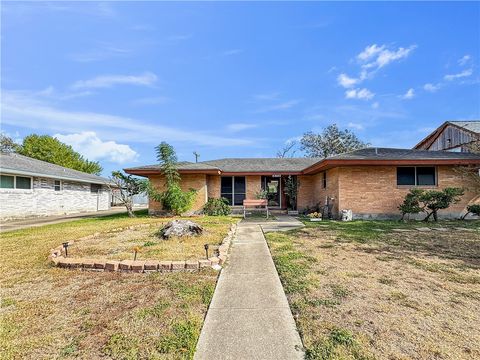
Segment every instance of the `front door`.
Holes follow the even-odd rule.
[[[262,176],[262,190],[266,191],[267,201],[268,199],[268,205],[272,207],[281,207],[281,176],[276,177],[272,176]]]

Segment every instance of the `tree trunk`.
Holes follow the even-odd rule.
[[[426,218],[423,220],[426,222],[428,222],[430,217],[433,213],[433,211],[431,211],[431,212],[427,214]]]
[[[127,210],[128,215],[130,218],[134,218],[135,216],[134,211],[133,213],[132,205],[130,204],[125,204],[125,206]]]
[[[438,220],[437,210],[434,210],[433,212],[433,216],[436,223]]]

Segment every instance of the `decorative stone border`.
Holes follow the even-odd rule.
[[[52,250],[48,258],[54,265],[61,268],[78,269],[87,271],[124,272],[144,273],[159,272],[164,272],[197,271],[203,268],[211,267],[218,270],[226,261],[228,257],[228,251],[236,231],[237,225],[232,223],[227,235],[223,240],[217,251],[218,255],[207,259],[179,261],[135,260],[123,260],[121,261],[102,259],[69,258],[64,256],[64,249],[62,245]],[[118,232],[129,229],[133,229],[152,226],[156,224],[142,224],[121,228],[117,228],[106,231],[104,233],[111,233]],[[78,241],[95,238],[103,234],[98,232],[91,235],[78,239]],[[69,241],[68,246],[73,245],[75,241]]]

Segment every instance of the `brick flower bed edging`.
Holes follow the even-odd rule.
[[[124,260],[118,261],[114,260],[102,259],[70,258],[64,256],[63,244],[52,250],[48,258],[54,265],[61,268],[78,269],[87,271],[126,272],[142,273],[163,272],[197,271],[203,268],[211,267],[215,268],[224,264],[228,257],[228,251],[236,231],[237,224],[232,224],[228,232],[227,236],[223,239],[221,244],[218,248],[218,256],[214,256],[206,259],[179,261],[141,260]],[[142,224],[121,228],[117,228],[106,231],[104,233],[118,232],[129,229],[134,229],[144,227],[149,227],[156,224]],[[100,232],[78,239],[77,241],[98,237],[101,233]],[[69,241],[68,246],[73,245],[75,241]]]

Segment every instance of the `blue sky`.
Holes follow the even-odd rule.
[[[284,144],[310,130],[317,131],[332,123],[355,131],[360,138],[376,146],[411,147],[447,119],[480,119],[480,3],[411,2],[405,3],[193,3],[123,2],[87,3],[60,2],[40,3],[2,2],[1,34],[1,130],[18,140],[31,133],[54,135],[91,159],[101,161],[106,176],[111,170],[155,162],[154,146],[164,140],[174,145],[181,160],[194,161],[193,151],[199,152],[202,160],[226,157],[273,157]]]

